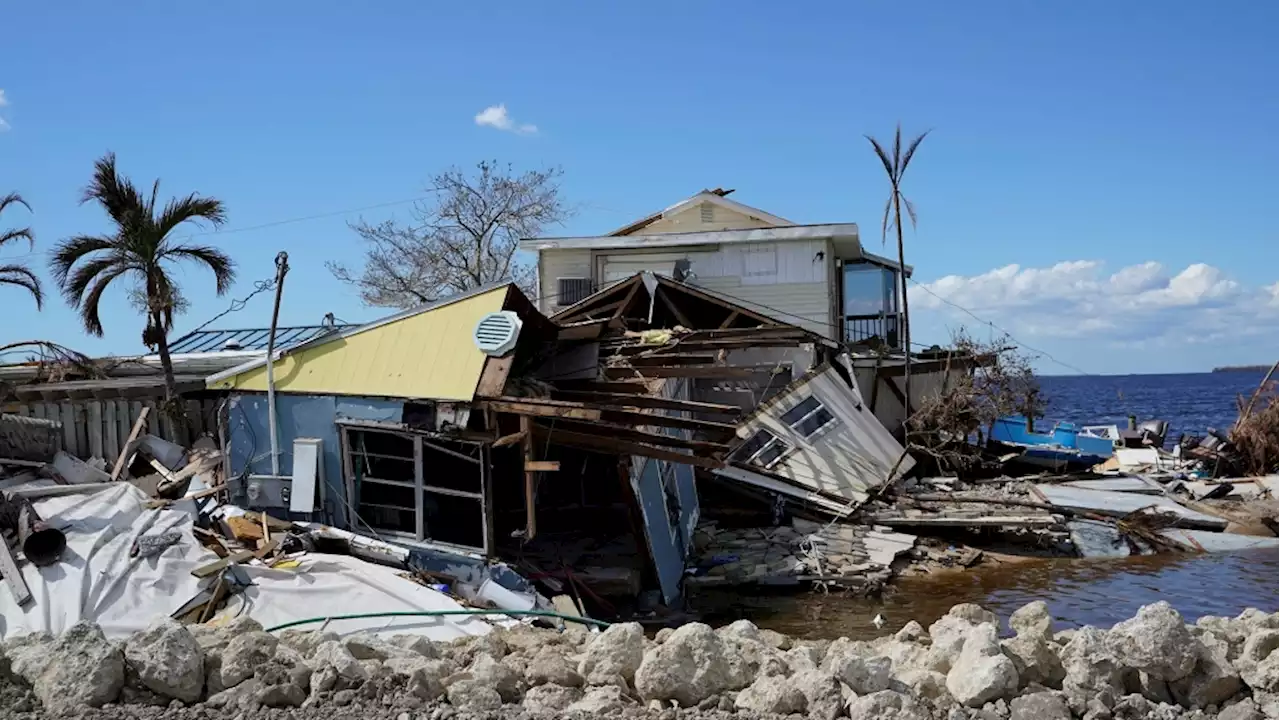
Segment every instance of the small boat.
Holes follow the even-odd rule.
[[[1093,426],[1082,428],[1068,422],[1059,422],[1048,432],[1037,432],[1032,421],[1022,416],[1008,416],[997,420],[992,426],[988,440],[989,447],[998,452],[1017,452],[1016,460],[1024,464],[1060,471],[1087,469],[1104,462],[1113,455],[1119,431],[1111,426]]]

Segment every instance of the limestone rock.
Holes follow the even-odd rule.
[[[834,667],[841,662],[847,656],[869,657],[878,653],[876,648],[869,643],[862,641],[853,641],[846,637],[840,637],[828,644],[823,655],[822,669],[834,672]]]
[[[952,607],[948,613],[948,617],[958,618],[976,626],[984,623],[988,623],[996,627],[1000,626],[998,615],[974,603],[962,603]]]
[[[95,624],[82,620],[64,632],[48,649],[48,660],[32,684],[33,691],[43,704],[46,711],[55,715],[80,706],[96,708],[115,700],[124,684],[125,676],[124,658],[121,649],[107,640],[101,629]]]
[[[1280,632],[1267,629],[1259,629],[1241,643],[1241,650],[1234,659],[1234,664],[1237,670],[1253,688],[1253,683],[1249,682],[1250,678],[1260,681],[1262,686],[1254,689],[1266,691],[1266,676],[1265,669],[1257,666],[1267,661],[1268,656],[1280,646]]]
[[[25,681],[29,685],[33,685],[48,664],[55,639],[50,633],[41,631],[15,637],[3,643],[3,653],[8,658],[10,674]]]
[[[1035,637],[1048,639],[1051,635],[1053,621],[1046,603],[1042,601],[1033,601],[1014,612],[1010,617],[1009,626],[1017,635],[1030,635]]]
[[[1178,680],[1193,672],[1197,659],[1196,647],[1181,615],[1166,602],[1162,601],[1140,608],[1135,617],[1115,625],[1107,636],[1113,656],[1124,666],[1150,673],[1154,677],[1168,681]]]
[[[305,701],[307,694],[290,668],[274,660],[256,668],[253,677],[257,689],[251,697],[253,702],[264,707],[298,707]]]
[[[895,634],[894,638],[900,642],[909,643],[916,643],[925,641],[929,636],[921,624],[915,620],[911,620],[901,629]]]
[[[410,656],[389,658],[380,665],[389,675],[407,678],[420,669],[427,668],[434,669],[439,668],[442,676],[453,672],[457,669],[449,662],[437,659],[433,659],[415,654]]]
[[[655,633],[654,642],[659,645],[665,642],[676,629],[669,627],[665,627],[660,629]]]
[[[798,672],[788,680],[803,695],[808,715],[811,720],[834,720],[843,713],[844,706],[840,683],[832,674],[814,668]]]
[[[443,655],[447,655],[457,664],[462,667],[469,666],[478,655],[486,654],[499,661],[510,652],[510,648],[501,634],[495,631],[482,635],[455,640],[445,648],[441,648]]]
[[[421,635],[405,634],[400,634],[390,638],[390,644],[418,655],[431,659],[438,659],[440,654],[435,645],[427,638]]]
[[[1033,629],[1001,642],[1000,645],[1006,656],[1013,661],[1022,685],[1035,683],[1052,688],[1060,688],[1065,674],[1059,656],[1050,646],[1046,635]]]
[[[203,653],[195,638],[186,627],[172,620],[167,619],[129,637],[125,645],[124,652],[125,659],[141,683],[148,689],[167,698],[174,698],[189,703],[197,701],[203,692],[205,683]]]
[[[1106,633],[1096,628],[1087,626],[1078,630],[1059,654],[1064,670],[1063,689],[1074,711],[1082,712],[1089,699],[1097,698],[1105,707],[1110,707],[1124,692],[1124,680],[1123,669],[1111,651],[1107,641]]]
[[[365,681],[369,678],[369,670],[352,656],[350,652],[341,643],[334,641],[329,641],[320,644],[314,651],[310,659],[313,666],[318,669],[328,666],[333,667],[341,678],[354,683]]]
[[[235,638],[246,633],[264,631],[263,626],[257,621],[245,615],[234,618],[222,626],[190,625],[190,630],[206,654],[210,652],[221,651]]]
[[[1018,672],[1013,662],[1001,652],[995,625],[983,622],[969,631],[962,649],[947,676],[947,689],[956,701],[968,707],[980,707],[988,702],[1014,694],[1019,686]]]
[[[706,698],[721,692],[729,687],[729,668],[725,657],[724,644],[711,628],[701,623],[689,623],[674,631],[663,644],[648,651],[635,674],[635,688],[642,700],[674,700],[684,707],[693,707]]]
[[[1241,671],[1241,676],[1255,694],[1262,693],[1277,693],[1280,689],[1280,677],[1278,677],[1278,666],[1280,666],[1280,650],[1272,650],[1266,658],[1251,667]]]
[[[603,716],[621,712],[629,706],[635,703],[625,695],[622,689],[614,685],[600,687],[591,687],[581,699],[571,704],[567,709],[567,714],[581,713],[588,715]],[[710,632],[710,628],[706,629]]]
[[[945,664],[948,669],[961,652],[970,631],[976,625],[961,617],[948,614],[940,618],[929,627],[929,634],[932,642],[930,648]]]
[[[1252,698],[1247,697],[1237,702],[1224,708],[1219,712],[1217,720],[1263,720],[1264,716],[1259,707],[1257,702]]]
[[[409,675],[405,690],[414,696],[424,700],[433,700],[443,695],[445,690],[444,679],[452,673],[453,669],[449,663],[439,660],[427,660],[426,664],[418,666]]]
[[[1010,720],[1071,720],[1072,716],[1070,708],[1064,697],[1060,693],[1050,692],[1039,692],[1014,698],[1010,703]]]
[[[765,629],[759,630],[759,640],[772,648],[782,651],[786,651],[792,648],[792,642],[790,637],[776,631]]]
[[[497,691],[481,682],[473,679],[464,679],[453,683],[448,687],[446,695],[449,703],[459,710],[472,712],[476,711],[495,710],[502,708],[502,698]]]
[[[946,685],[947,676],[939,672],[926,669],[907,669],[900,672],[894,672],[892,689],[934,701],[949,695]]]
[[[278,634],[278,640],[281,645],[289,647],[297,651],[304,657],[310,657],[321,644],[332,641],[336,642],[340,640],[339,636],[331,632],[284,630]]]
[[[636,672],[644,658],[644,628],[638,623],[614,624],[592,639],[588,645],[578,667],[578,673],[590,684],[600,684],[597,680],[612,675],[620,675],[629,682],[633,681]]]
[[[783,658],[793,675],[804,671],[818,669],[822,662],[822,656],[815,648],[807,646],[791,647],[784,653]]]
[[[576,687],[568,687],[547,683],[531,688],[525,693],[521,706],[530,714],[557,717],[563,713],[574,703],[582,699],[582,691]]]
[[[1191,708],[1203,708],[1219,705],[1233,697],[1242,687],[1242,682],[1237,672],[1228,659],[1229,645],[1226,640],[1217,640],[1209,635],[1200,640],[1196,640],[1197,662],[1193,672],[1185,678],[1170,683],[1170,689],[1178,703]]]
[[[784,715],[804,711],[807,702],[805,695],[787,678],[774,675],[761,675],[749,686],[737,694],[734,707],[760,713],[770,713]]]
[[[584,678],[574,668],[564,653],[563,649],[552,646],[541,648],[528,665],[523,675],[530,686],[549,684],[567,687],[581,687],[584,683]],[[598,681],[605,678],[598,672],[595,677]],[[634,678],[634,668],[630,676]],[[642,652],[639,660],[643,659]],[[639,662],[634,665],[638,668]]]
[[[885,690],[857,697],[848,706],[848,712],[851,720],[913,720],[921,715],[919,709],[912,699],[905,695],[889,690]]]
[[[230,688],[253,676],[255,668],[273,658],[278,642],[274,636],[264,631],[252,631],[233,637],[221,652],[221,663],[220,676],[222,687]]]
[[[473,679],[495,690],[505,702],[518,702],[522,691],[521,678],[517,673],[507,666],[497,661],[491,656],[482,654],[478,656],[468,670]]]
[[[833,662],[830,669],[834,676],[859,695],[869,694],[887,690],[891,683],[891,661],[883,656],[865,657],[849,653]]]

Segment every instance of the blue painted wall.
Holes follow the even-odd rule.
[[[278,437],[280,452],[279,468],[282,475],[290,475],[293,460],[292,446],[295,438],[321,438],[327,502],[321,520],[345,527],[345,506],[342,501],[345,491],[339,434],[336,422],[339,418],[400,423],[403,401],[367,398],[277,394],[276,399]],[[266,394],[240,394],[230,398],[228,415],[230,477],[237,478],[246,473],[264,475],[271,473],[270,440]],[[232,485],[233,501],[246,502],[242,489]]]
[[[674,605],[681,595],[681,584],[691,544],[693,527],[700,511],[693,481],[693,468],[688,465],[633,456],[631,483],[640,505],[645,524],[646,540],[656,568],[663,601],[668,605]],[[670,493],[663,474],[672,473]]]

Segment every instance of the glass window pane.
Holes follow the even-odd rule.
[[[819,407],[817,411],[805,418],[793,427],[801,436],[807,438],[811,436],[821,428],[834,421],[834,416],[824,407]]]
[[[787,444],[780,440],[775,438],[753,462],[767,468],[772,463],[784,454],[790,448]]]
[[[484,547],[485,537],[485,530],[481,502],[477,499],[459,497],[425,491],[422,495],[425,529],[425,539],[480,549]]]
[[[786,412],[781,417],[782,421],[788,425],[793,426],[799,421],[821,406],[820,402],[814,397],[810,396],[797,405]]]
[[[741,462],[746,462],[769,442],[776,437],[766,430],[758,430],[737,450],[733,454],[734,459]]]
[[[886,306],[883,273],[883,268],[866,263],[852,263],[845,266],[844,277],[844,298],[846,315],[878,315],[889,310]]]

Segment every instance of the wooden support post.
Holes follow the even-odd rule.
[[[523,456],[525,468],[524,473],[526,512],[526,527],[525,542],[532,540],[536,535],[535,482],[535,470],[530,468],[530,464],[534,462],[533,437],[531,419],[526,415],[520,415],[520,431],[525,435],[522,440]]]
[[[16,604],[20,607],[31,601],[32,596],[25,581],[17,567],[7,542],[4,537],[0,535],[0,570]]]
[[[693,325],[688,318],[662,288],[659,288],[654,291],[662,302],[682,326],[689,329],[693,329]]]
[[[741,316],[737,310],[733,310],[720,325],[718,329],[727,329]]]
[[[132,455],[134,445],[146,426],[151,407],[143,407],[117,459],[111,475],[111,480],[118,480],[122,471]]]

